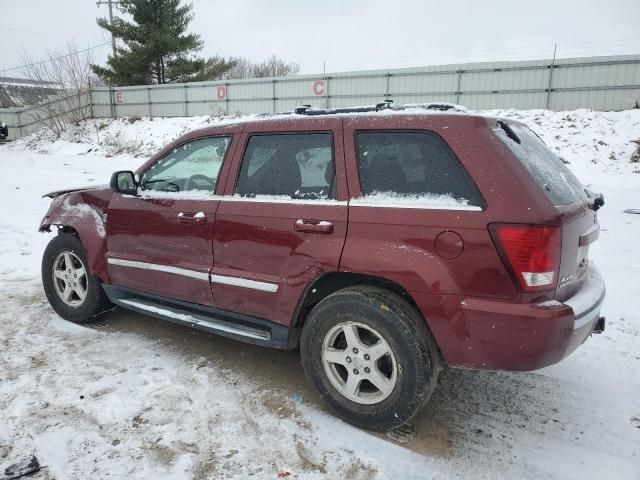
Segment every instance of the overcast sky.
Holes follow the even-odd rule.
[[[201,35],[204,42],[203,55],[245,56],[257,61],[276,53],[285,60],[300,62],[303,73],[321,73],[325,62],[328,71],[422,65],[468,61],[550,58],[554,43],[558,43],[558,54],[563,57],[621,53],[640,53],[640,0],[532,0],[460,0],[456,1],[406,0],[193,0],[195,18],[190,30]],[[107,16],[107,6],[96,7],[96,0],[0,0],[0,75],[16,73],[2,70],[19,65],[22,51],[27,51],[32,58],[42,57],[48,49],[59,49],[70,39],[81,49],[109,41],[109,37],[95,23],[96,16]],[[96,61],[103,62],[110,50],[107,45],[94,50]]]

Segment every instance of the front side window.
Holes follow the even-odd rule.
[[[283,134],[253,135],[248,141],[241,165],[236,187],[236,193],[242,196],[252,197],[268,195],[312,200],[334,198],[334,167],[332,137],[331,133],[301,133],[299,134]]]
[[[199,191],[213,192],[215,188],[224,157],[230,143],[231,137],[211,137],[191,141],[177,148],[150,167],[142,176],[141,187],[143,191],[168,192]]]
[[[466,171],[448,145],[437,135],[427,132],[359,132],[357,136],[357,163],[363,199],[376,202],[405,203],[417,206],[483,206],[483,199]]]

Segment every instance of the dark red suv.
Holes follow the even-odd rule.
[[[43,255],[42,274],[46,294],[54,310],[65,319],[81,323],[116,305],[177,323],[260,345],[284,349],[299,348],[305,372],[329,407],[341,418],[364,428],[389,429],[410,420],[429,399],[441,367],[513,370],[533,370],[560,361],[605,324],[599,313],[605,290],[603,280],[588,259],[588,249],[599,233],[596,211],[604,200],[588,191],[528,127],[517,121],[460,113],[443,104],[399,106],[387,103],[368,108],[324,110],[301,107],[296,113],[243,119],[188,133],[160,151],[134,173],[115,172],[109,188],[66,190],[49,194],[54,200],[39,230],[58,229]]]

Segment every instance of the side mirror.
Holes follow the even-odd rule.
[[[137,195],[137,188],[138,186],[136,182],[134,173],[131,171],[117,171],[112,174],[110,182],[110,187],[112,191],[119,193],[131,195]]]

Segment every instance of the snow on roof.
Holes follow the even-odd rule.
[[[0,77],[0,108],[18,107],[34,105],[47,101],[50,97],[58,92],[53,83],[35,81],[30,79],[26,79],[11,77]]]

